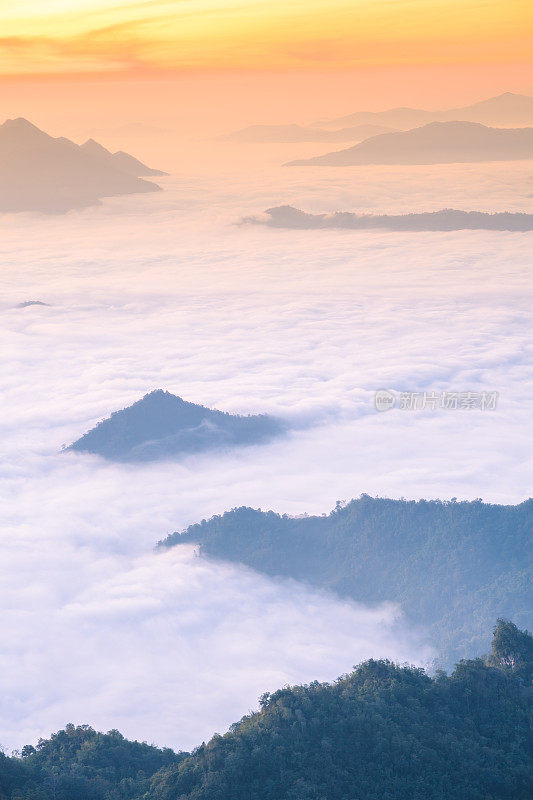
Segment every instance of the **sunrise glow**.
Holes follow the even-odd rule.
[[[128,2],[92,0],[53,0],[45,5],[37,0],[26,0],[1,9],[0,74],[7,78],[82,75],[145,75],[211,69],[342,69],[415,65],[505,65],[528,61],[530,53],[533,7],[524,0],[483,0],[466,5],[460,0],[390,0],[378,3],[373,0],[334,0],[326,5],[316,0],[282,2],[199,0]]]

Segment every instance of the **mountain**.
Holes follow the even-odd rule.
[[[485,631],[496,616],[511,616],[520,624],[531,627],[533,623],[531,580],[533,540],[533,499],[512,507],[473,502],[411,501],[374,498],[363,495],[344,507],[338,507],[329,515],[298,518],[245,508],[234,509],[205,523],[190,526],[185,532],[172,534],[159,545],[167,547],[187,543],[198,544],[203,556],[244,564],[270,576],[291,578],[364,603],[397,602],[412,622],[425,626],[444,663],[448,664],[469,653],[481,653]]]
[[[478,123],[462,122],[435,122],[407,131],[401,131],[372,137],[352,147],[313,158],[289,162],[288,166],[312,165],[341,166],[376,164],[428,164],[533,159],[533,128],[500,129],[487,127]]]
[[[488,125],[507,127],[533,125],[533,97],[507,92],[502,94],[470,105],[441,112],[439,120],[444,121],[463,120],[477,122]]]
[[[97,454],[111,460],[124,461],[149,461],[175,457],[216,448],[223,448],[262,443],[284,432],[286,426],[281,420],[267,415],[237,416],[191,403],[162,390],[155,390],[132,405],[114,413],[67,448],[73,451]]]
[[[386,660],[368,660],[334,682],[285,687],[260,697],[259,710],[241,718],[224,736],[217,734],[190,753],[176,753],[125,739],[116,730],[103,735],[86,726],[71,726],[34,746],[26,745],[20,757],[0,755],[0,790],[3,800],[188,800],[428,800],[530,800],[533,790],[533,761],[531,757],[531,677],[533,670],[533,638],[508,620],[497,621],[490,655],[486,659],[462,660],[449,677],[440,671],[432,679],[420,668],[396,665]]]
[[[150,168],[134,157],[127,153],[120,151],[113,153],[108,150],[100,144],[92,139],[89,139],[79,148],[84,152],[99,160],[101,164],[106,164],[125,173],[135,177],[148,176],[165,176],[169,174],[156,169]]]
[[[430,111],[401,107],[379,112],[358,112],[337,118],[323,124],[327,127],[336,127],[350,125],[373,124],[380,124],[397,128],[407,129],[420,126],[435,121],[470,121],[490,125],[506,127],[529,125],[533,125],[533,97],[507,92],[500,95],[463,107],[437,111]]]
[[[287,143],[294,142],[361,141],[371,136],[392,131],[392,128],[380,125],[360,125],[348,127],[333,131],[322,130],[317,128],[305,127],[294,124],[287,125],[253,125],[229,134],[223,139],[235,141],[264,143],[273,142]]]
[[[501,619],[496,624],[490,655],[484,659],[462,660],[449,677],[440,671],[431,679],[422,669],[370,659],[333,682],[286,687],[260,697],[259,710],[244,717],[223,736],[216,734],[189,754],[128,741],[117,730],[99,734],[90,727],[69,725],[48,739],[23,748],[22,753],[8,757],[0,752],[0,795],[3,800],[225,800],[421,800],[530,800],[533,788],[533,761],[531,757],[531,734],[533,639],[527,631],[520,631],[514,623]]]
[[[40,211],[48,213],[60,213],[97,204],[102,197],[159,191],[160,187],[139,177],[148,168],[125,154],[112,154],[96,143],[87,143],[81,147],[65,138],[53,138],[26,120],[21,118],[5,121],[0,127],[0,212]]]
[[[266,216],[254,216],[243,218],[242,223],[261,224],[277,228],[304,229],[346,229],[353,230],[384,229],[396,231],[440,231],[473,230],[527,231],[533,230],[533,214],[513,212],[500,212],[492,213],[446,209],[434,212],[413,213],[398,215],[384,215],[356,214],[348,212],[337,212],[330,214],[310,214],[291,206],[280,206],[265,210]]]
[[[260,710],[245,717],[224,736],[216,735],[188,758],[153,775],[148,796],[154,800],[347,800],[529,800],[533,791],[533,762],[531,758],[531,683],[521,676],[531,674],[533,642],[531,636],[502,619],[495,630],[496,646],[486,664],[481,659],[460,662],[450,677],[440,673],[432,680],[423,670],[370,659],[334,682],[287,687],[260,698]],[[514,659],[521,667],[512,670],[506,662]]]
[[[417,109],[406,107],[399,107],[379,112],[358,112],[327,121],[321,124],[328,128],[333,127],[333,128],[362,125],[382,125],[398,129],[407,129],[423,125],[435,120],[435,115],[440,112],[429,112],[421,109]]]

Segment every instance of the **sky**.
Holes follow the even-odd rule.
[[[45,5],[35,0],[24,0],[16,4],[7,4],[2,14],[3,75],[74,75],[78,73],[145,73],[176,70],[229,69],[345,68],[349,67],[446,64],[517,64],[530,58],[529,36],[533,12],[526,0],[481,0],[465,3],[461,0],[388,0],[378,3],[373,0],[333,0],[326,4],[320,0],[296,0],[269,2],[262,0],[235,0],[230,4],[217,0],[146,0],[127,2],[92,0],[53,0]]]
[[[533,29],[533,10],[528,0],[349,0],[296,0],[286,1],[238,0],[228,3],[217,0],[109,0],[67,0],[4,2],[0,3],[0,98],[5,117],[28,116],[57,135],[76,135],[106,117],[108,133],[127,124],[150,125],[177,136],[215,133],[252,123],[311,122],[360,110],[377,110],[401,104],[435,109],[467,104],[504,91],[533,93],[533,74],[530,42]],[[148,144],[155,152],[159,143]]]

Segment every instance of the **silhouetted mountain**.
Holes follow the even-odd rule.
[[[137,176],[145,167],[134,159],[110,153],[96,143],[87,143],[82,148],[65,138],[54,138],[43,132],[26,120],[20,118],[6,121],[0,128],[0,212],[37,211],[59,213],[96,204],[103,197],[144,192],[160,191],[160,187]]]
[[[478,123],[464,122],[434,122],[419,128],[374,136],[350,148],[316,157],[289,162],[288,166],[312,165],[341,166],[376,164],[428,164],[533,159],[533,128],[500,129],[487,127]]]
[[[372,124],[383,125],[397,129],[408,129],[435,121],[434,113],[423,110],[406,107],[400,107],[378,112],[357,112],[321,123],[326,127],[341,127]]]
[[[420,668],[396,665],[386,660],[368,660],[333,682],[287,687],[260,696],[259,711],[247,714],[223,736],[216,734],[188,755],[127,740],[116,730],[103,735],[86,726],[68,726],[48,739],[23,748],[21,756],[0,756],[0,793],[3,800],[180,800],[426,800],[530,800],[533,789],[533,762],[531,758],[531,678],[533,671],[533,638],[511,622],[500,618],[495,628],[490,655],[486,659],[462,660],[449,677],[440,671],[432,679]]]
[[[265,415],[237,416],[191,403],[162,390],[156,390],[146,395],[131,406],[114,413],[71,445],[68,450],[98,454],[108,459],[122,461],[148,461],[174,457],[216,448],[223,448],[261,443],[281,434],[287,428],[280,419]]]
[[[440,111],[430,111],[408,108],[397,108],[379,112],[358,112],[335,119],[323,124],[336,127],[349,125],[372,124],[381,124],[397,128],[408,129],[436,121],[470,121],[490,125],[506,127],[529,125],[533,125],[533,97],[507,92],[500,95],[467,106]]]
[[[110,166],[135,177],[148,176],[165,176],[169,174],[159,170],[150,168],[134,157],[122,151],[112,153],[100,144],[92,139],[88,139],[84,144],[80,146],[80,149],[97,159],[102,163]]]
[[[287,125],[253,125],[229,134],[223,138],[227,140],[263,143],[272,142],[272,143],[346,141],[360,141],[377,134],[391,132],[392,128],[379,125],[360,125],[333,131],[322,130],[317,128],[305,127],[294,124]]]
[[[196,543],[205,556],[241,563],[272,576],[290,577],[365,603],[399,602],[410,619],[429,628],[434,643],[447,663],[468,653],[481,653],[484,632],[497,616],[512,616],[519,624],[532,627],[533,607],[530,580],[532,563],[533,499],[516,506],[500,506],[474,502],[409,501],[372,498],[364,495],[327,516],[298,518],[245,508],[236,509],[170,536],[160,544],[167,547],[184,543]]]
[[[462,107],[441,112],[438,119],[442,121],[448,121],[461,120],[477,122],[487,125],[506,127],[533,125],[533,97],[507,92],[500,95]]]
[[[329,229],[333,228],[354,230],[383,229],[398,231],[440,231],[471,230],[528,231],[533,230],[533,214],[510,212],[500,212],[492,213],[446,209],[435,212],[414,213],[399,215],[359,215],[348,212],[337,212],[330,214],[309,214],[291,206],[280,206],[265,210],[266,216],[253,216],[244,218],[243,223],[262,224],[278,228],[307,229]]]

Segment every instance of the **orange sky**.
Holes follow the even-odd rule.
[[[531,35],[533,31],[533,4],[526,0],[224,0],[39,0],[20,0],[0,4],[0,75],[4,77],[127,75],[143,76],[188,70],[223,69],[342,69],[404,65],[505,64],[523,62],[531,58]]]
[[[234,0],[0,0],[0,101],[4,117],[25,116],[52,133],[80,139],[93,133],[118,146],[131,136],[143,137],[152,148],[158,148],[157,129],[187,136],[192,130],[203,136],[252,123],[309,122],[358,110],[375,110],[398,105],[443,108],[465,104],[506,91],[533,93],[531,38],[533,30],[533,2],[527,0]]]

